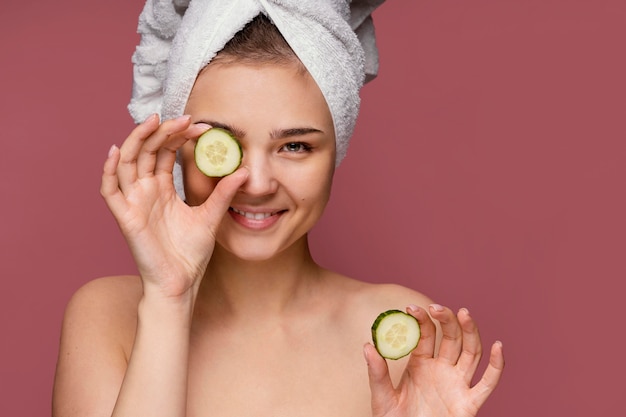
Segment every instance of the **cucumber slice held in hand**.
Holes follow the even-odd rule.
[[[194,153],[195,163],[201,172],[210,177],[222,177],[233,173],[240,165],[242,160],[243,154],[241,146],[239,142],[232,133],[227,130],[219,128],[211,128],[199,137],[195,146]]]
[[[399,310],[389,310],[380,314],[373,323],[371,330],[374,345],[382,357],[394,360],[402,358],[412,352],[416,347],[419,341],[421,333],[419,324],[417,320],[409,314]]]

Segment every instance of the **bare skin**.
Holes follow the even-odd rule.
[[[102,193],[128,242],[140,272],[140,277],[109,277],[89,283],[74,296],[66,312],[54,394],[54,416],[268,416],[474,416],[498,382],[504,364],[500,343],[493,344],[488,370],[477,386],[469,386],[481,355],[481,343],[474,322],[464,309],[456,315],[415,291],[398,286],[366,284],[323,269],[312,260],[305,236],[321,215],[329,197],[334,169],[334,131],[325,101],[311,77],[286,66],[209,66],[199,77],[185,110],[190,116],[160,123],[155,116],[138,126],[119,149],[113,147],[104,168]],[[202,176],[192,164],[193,142],[210,125],[224,125],[237,132],[244,149],[244,167],[220,181]],[[382,310],[405,307],[421,324],[423,335],[417,349],[407,358],[386,363],[369,343],[371,323]],[[170,174],[178,148],[182,148],[188,205],[176,196]],[[440,336],[429,314],[440,323]],[[436,343],[441,338],[439,356],[435,357]]]

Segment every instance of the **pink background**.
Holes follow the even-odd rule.
[[[390,0],[375,13],[381,56],[380,77],[363,89],[363,109],[348,157],[338,171],[332,201],[312,240],[314,252],[321,263],[355,277],[374,282],[398,282],[417,289],[454,308],[466,306],[479,321],[485,343],[503,340],[508,366],[500,387],[481,413],[483,417],[624,415],[624,316],[621,304],[626,274],[626,167],[625,1],[621,0],[521,0],[423,1]],[[130,257],[114,223],[99,196],[99,174],[109,145],[121,142],[133,125],[126,111],[131,82],[130,56],[138,39],[134,31],[143,0],[5,2],[0,13],[0,125],[3,149],[0,155],[0,265],[1,271],[0,416],[48,416],[62,311],[71,294],[83,283],[98,276],[134,272]]]

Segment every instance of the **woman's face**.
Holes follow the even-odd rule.
[[[296,65],[252,65],[233,63],[210,65],[200,74],[192,90],[185,112],[191,115],[192,123],[204,123],[232,131],[243,146],[243,166],[249,169],[249,177],[236,194],[220,227],[217,239],[218,244],[240,258],[251,260],[268,259],[298,242],[302,242],[306,234],[320,217],[329,198],[335,162],[335,139],[332,118],[321,91],[308,73],[299,70]],[[191,205],[199,205],[207,199],[219,179],[206,177],[197,168],[193,159],[194,142],[189,142],[182,148],[183,172],[187,202]]]

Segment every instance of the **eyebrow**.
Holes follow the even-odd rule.
[[[270,138],[276,140],[292,137],[303,136],[316,133],[323,133],[323,131],[312,127],[298,127],[300,128],[277,129],[270,132]],[[205,123],[211,126],[227,130],[233,133],[238,138],[242,138],[246,136],[246,132],[243,130],[228,124],[210,120],[200,120],[195,123]]]
[[[315,133],[323,133],[321,130],[313,128],[307,127],[300,128],[296,128],[273,130],[270,134],[270,139],[283,139],[291,137],[302,136]]]

